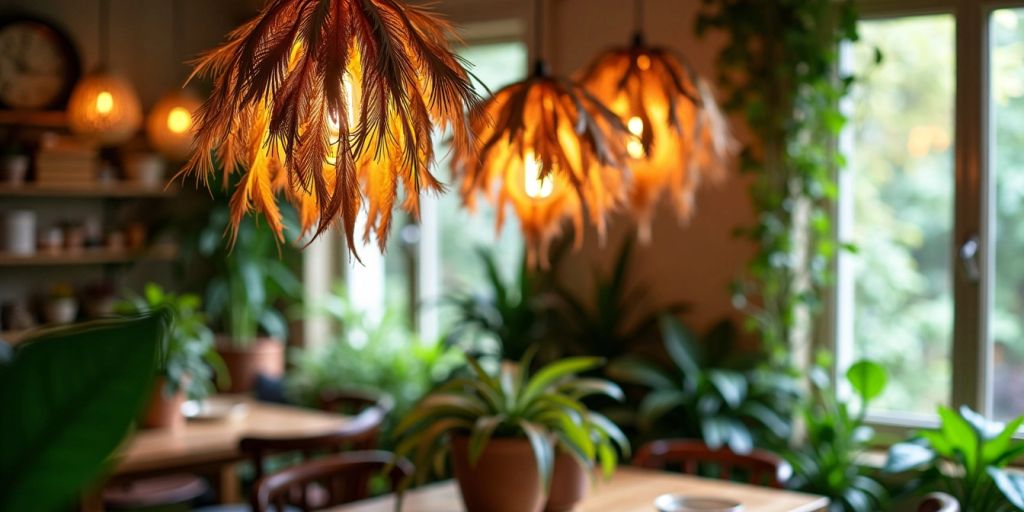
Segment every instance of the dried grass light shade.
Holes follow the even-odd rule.
[[[277,198],[279,191],[298,208],[303,229],[317,236],[339,221],[343,226],[353,255],[356,217],[365,204],[367,219],[364,241],[375,235],[382,251],[391,225],[393,205],[404,190],[404,209],[418,215],[420,191],[441,192],[444,186],[429,172],[434,158],[433,134],[450,128],[456,149],[471,143],[465,111],[477,102],[466,71],[448,45],[454,35],[450,26],[427,10],[396,0],[270,0],[257,17],[231,33],[224,44],[199,59],[195,73],[212,76],[215,88],[196,116],[196,150],[183,172],[206,181],[220,160],[224,173],[244,172],[230,203],[235,226],[248,211],[260,211],[281,240],[284,234]]]
[[[466,206],[473,211],[481,194],[494,204],[498,213],[498,229],[502,226],[506,206],[511,204],[519,219],[526,243],[529,264],[546,266],[549,242],[560,233],[567,218],[574,224],[577,247],[581,241],[587,221],[594,226],[603,240],[607,213],[620,203],[627,179],[626,130],[617,117],[579,86],[565,80],[540,75],[502,89],[471,113],[472,127],[478,138],[477,145],[460,147],[455,152],[454,169],[461,182],[461,192]]]
[[[187,160],[191,153],[195,130],[194,129],[193,115],[200,108],[202,101],[188,90],[175,90],[165,94],[153,107],[146,119],[146,130],[149,141],[153,148],[171,161],[180,162]]]
[[[139,98],[131,83],[119,75],[103,72],[96,72],[83,77],[75,86],[69,99],[67,111],[69,126],[74,133],[104,145],[115,145],[126,141],[138,132],[142,122],[142,110]]]
[[[687,221],[693,212],[696,192],[703,180],[721,180],[735,145],[727,121],[716,103],[710,86],[689,67],[678,59],[668,49],[652,48],[639,44],[629,48],[615,49],[604,53],[585,71],[582,82],[586,88],[619,116],[632,135],[627,147],[633,172],[628,201],[637,220],[640,239],[648,242],[655,211],[662,197],[668,195],[681,222]]]

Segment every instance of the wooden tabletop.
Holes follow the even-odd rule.
[[[274,437],[293,437],[325,433],[343,426],[347,420],[344,416],[315,410],[260,402],[245,397],[234,397],[246,403],[246,414],[231,418],[214,421],[190,421],[181,429],[162,429],[140,430],[129,439],[116,456],[115,475],[149,473],[223,463],[241,459],[242,455],[238,450],[238,444],[241,438],[247,436]]]
[[[587,499],[577,508],[577,512],[654,512],[653,502],[657,496],[667,493],[678,493],[695,496],[725,498],[741,502],[744,512],[815,512],[825,510],[830,502],[824,497],[735,483],[639,469],[622,467],[611,480],[597,484]],[[408,492],[401,512],[460,512],[464,511],[455,482],[444,482]],[[394,512],[394,500],[391,495],[335,509],[331,512]]]

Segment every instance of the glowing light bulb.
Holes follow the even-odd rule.
[[[633,136],[627,143],[627,153],[634,159],[640,159],[645,157],[646,153],[642,139],[645,128],[643,120],[635,116],[628,120],[627,127],[629,131]]]
[[[110,114],[113,109],[113,97],[111,93],[107,91],[101,91],[96,97],[95,107],[97,112],[102,115]]]
[[[167,120],[167,127],[172,133],[181,134],[188,132],[192,125],[192,118],[190,112],[186,109],[182,107],[175,107],[168,113]]]
[[[549,197],[553,193],[554,185],[550,175],[541,179],[542,171],[542,164],[536,157],[532,150],[527,150],[524,156],[524,182],[525,192],[528,197],[535,199],[543,199]]]
[[[652,64],[651,59],[648,55],[639,55],[637,58],[637,65],[640,70],[646,71],[650,69]]]

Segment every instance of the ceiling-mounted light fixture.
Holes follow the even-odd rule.
[[[154,148],[165,157],[176,162],[186,161],[191,153],[195,130],[193,116],[203,103],[196,95],[187,89],[179,87],[165,93],[153,107],[146,120],[146,131],[149,141]],[[171,5],[171,26],[172,40],[171,61],[178,65],[182,46],[181,5],[180,0],[172,0]]]
[[[142,111],[139,99],[132,84],[126,79],[109,71],[109,0],[99,0],[99,27],[98,34],[100,61],[95,71],[82,78],[73,89],[69,99],[67,112],[69,125],[72,131],[86,138],[94,140],[102,144],[112,145],[124,142],[131,138],[139,130],[142,120]]]
[[[478,138],[478,144],[456,148],[453,164],[455,173],[461,181],[461,190],[466,206],[473,210],[481,193],[493,203],[498,211],[498,230],[503,222],[505,207],[511,203],[519,219],[526,242],[529,264],[546,266],[549,242],[559,234],[566,219],[574,223],[577,246],[581,243],[586,222],[594,225],[603,240],[606,215],[620,200],[627,181],[627,130],[619,118],[576,83],[551,76],[543,59],[538,57],[534,72],[529,78],[502,89],[471,112],[472,127]],[[537,0],[535,6],[535,51],[542,56],[543,0]]]
[[[258,16],[231,33],[225,43],[200,59],[194,73],[213,77],[214,91],[196,115],[196,149],[184,172],[206,181],[220,163],[224,173],[244,172],[231,201],[233,226],[249,211],[261,211],[280,240],[284,236],[277,196],[280,190],[299,210],[302,227],[317,236],[338,221],[344,226],[350,252],[355,250],[354,234],[357,215],[365,207],[367,218],[364,240],[375,234],[381,250],[385,248],[395,202],[404,188],[404,209],[417,216],[421,191],[442,192],[443,186],[429,171],[434,158],[433,135],[450,127],[456,149],[470,146],[470,135],[464,112],[477,101],[466,71],[448,46],[453,34],[451,26],[424,8],[410,5],[401,0],[269,0]]]
[[[696,191],[703,179],[717,180],[724,176],[727,164],[735,145],[726,120],[715,100],[709,84],[669,49],[648,46],[643,35],[644,0],[634,0],[636,9],[636,33],[632,46],[611,49],[599,56],[584,73],[583,80],[584,86],[620,117],[632,136],[627,146],[633,173],[629,196],[630,207],[637,219],[639,238],[648,242],[655,210],[663,195],[670,198],[681,222],[687,221],[693,211]]]

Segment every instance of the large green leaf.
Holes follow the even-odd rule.
[[[712,370],[708,372],[708,378],[727,405],[731,408],[738,408],[746,398],[747,394],[747,381],[743,374],[729,370]]]
[[[887,460],[883,469],[883,471],[890,473],[901,473],[919,468],[934,461],[936,457],[936,453],[931,449],[918,443],[908,442],[894,444],[890,447]]]
[[[591,357],[577,357],[562,360],[546,366],[529,379],[517,401],[519,408],[525,408],[542,393],[561,379],[599,367],[603,364],[603,359]],[[523,372],[528,369],[524,365]]]
[[[1006,453],[1010,451],[1013,447],[1013,438],[1024,422],[1024,417],[1020,417],[1002,427],[1002,431],[982,446],[982,460],[984,464],[999,464]]]
[[[867,403],[881,395],[885,388],[887,383],[887,372],[882,366],[872,361],[865,360],[861,360],[850,367],[846,373],[846,378],[866,406]]]
[[[943,406],[939,408],[939,415],[942,423],[940,430],[943,439],[950,444],[952,450],[961,456],[966,470],[969,474],[974,473],[978,467],[979,457],[980,457],[978,440],[980,435],[962,416],[952,409]],[[936,446],[937,451],[947,457],[953,458],[952,454],[945,453]]]
[[[990,467],[987,471],[992,478],[1003,495],[1019,510],[1024,510],[1024,476],[1016,472],[1011,472],[1001,469]]]
[[[673,317],[665,315],[661,318],[660,322],[664,345],[670,357],[682,372],[686,381],[691,389],[695,388],[700,371],[699,361],[700,357],[694,334]]]
[[[483,416],[477,419],[472,430],[469,445],[469,460],[471,467],[475,465],[494,432],[497,427],[507,418],[502,415],[496,416]]]
[[[666,372],[654,364],[647,361],[631,357],[624,357],[611,362],[606,369],[606,373],[611,377],[619,381],[642,385],[655,389],[668,389],[675,388],[676,384]]]
[[[533,450],[543,488],[545,489],[545,495],[550,486],[554,463],[554,442],[549,432],[541,426],[530,422],[520,420],[519,425],[523,430],[527,437]]]
[[[105,320],[46,332],[19,345],[11,361],[0,368],[0,409],[4,418],[0,423],[0,510],[50,511],[67,506],[99,473],[104,463],[126,435],[151,389],[160,348],[169,330],[170,314],[159,312],[130,318]]]

